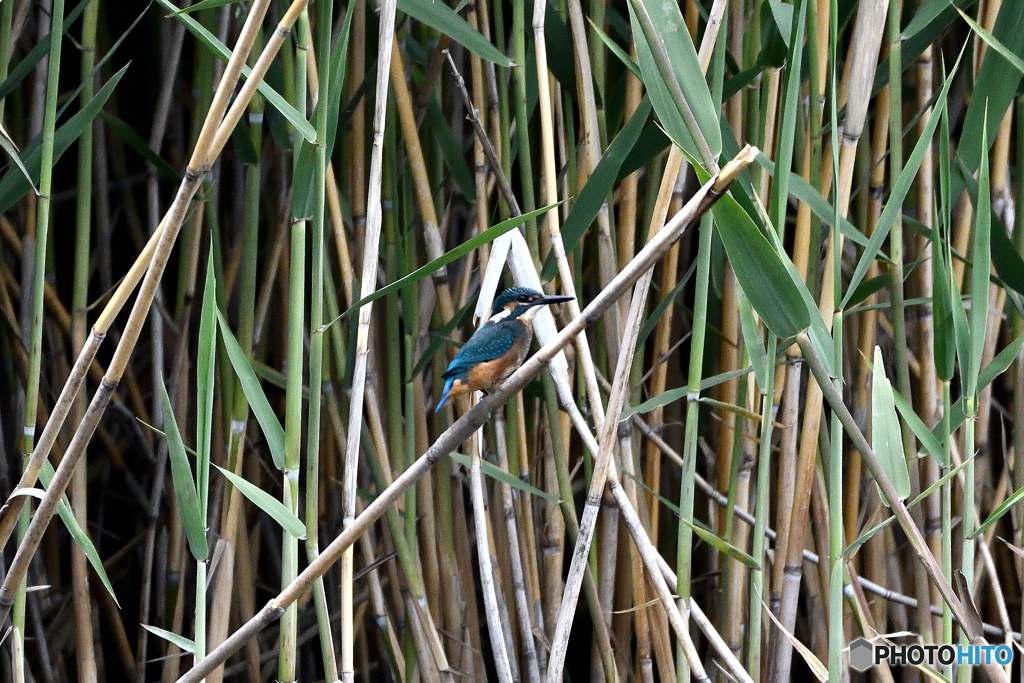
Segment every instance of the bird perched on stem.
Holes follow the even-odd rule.
[[[451,398],[476,390],[492,387],[510,376],[523,362],[529,350],[533,334],[533,318],[541,306],[573,300],[572,296],[548,296],[527,287],[514,287],[504,291],[495,299],[489,320],[471,336],[452,360],[443,376],[446,380],[442,397],[435,409],[435,413]]]

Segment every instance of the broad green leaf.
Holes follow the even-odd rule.
[[[692,529],[695,534],[702,540],[707,543],[720,552],[752,569],[759,570],[760,566],[756,559],[740,549],[726,541],[714,533],[700,525],[695,524],[680,516],[679,521]]]
[[[935,106],[911,154],[893,186],[892,191],[852,277],[840,308],[845,310],[853,293],[866,275],[900,212],[904,200],[915,182],[925,155],[929,153],[933,136],[941,115],[941,111],[945,108],[948,94],[959,64],[959,57],[938,96]]]
[[[910,480],[904,453],[900,427],[894,404],[893,390],[884,370],[880,348],[875,346],[872,382],[872,446],[885,474],[889,478],[901,500],[910,496]],[[892,501],[888,501],[879,487],[879,495],[883,502],[891,507]]]
[[[120,608],[120,605],[95,546],[86,532],[79,524],[72,510],[65,493],[58,503],[57,510],[60,517],[72,537],[84,554],[110,596]],[[48,486],[54,475],[54,469],[48,460],[44,460],[39,476],[40,483],[44,488]]]
[[[765,324],[778,338],[785,338],[795,336],[810,326],[811,318],[798,286],[778,254],[749,216],[730,195],[726,194],[719,199],[712,208],[718,230],[738,282]]]
[[[201,311],[197,355],[197,480],[197,492],[199,496],[201,516],[205,519],[208,508],[209,467],[211,458],[211,443],[213,428],[214,385],[217,342],[217,317],[216,282],[214,270],[214,255],[212,245],[208,257],[208,264]]]
[[[785,4],[775,0],[770,0],[761,4],[761,49],[756,62],[762,67],[778,68],[785,64],[791,45],[790,39],[794,9],[793,5]]]
[[[763,391],[767,384],[768,361],[767,354],[759,327],[755,320],[752,307],[743,289],[739,287],[738,294],[738,303],[743,341],[752,365],[758,385]]]
[[[512,62],[473,28],[442,0],[398,0],[397,8],[422,23],[423,23],[448,36],[482,58],[504,67],[512,66]]]
[[[127,70],[128,64],[111,77],[89,102],[55,132],[53,151],[53,161],[55,165],[63,154],[78,138],[87,126],[91,126],[93,120],[109,98],[114,88]],[[29,182],[19,169],[11,168],[0,180],[0,214],[4,213],[20,200],[30,189]],[[41,165],[41,149],[37,148],[22,159],[34,182],[38,182]]]
[[[249,360],[235,338],[222,314],[217,310],[221,333],[229,359],[236,374],[248,402],[266,438],[275,466],[278,470],[283,470],[285,461],[284,430],[269,403]]]
[[[942,444],[914,411],[912,407],[899,392],[894,391],[893,396],[896,408],[921,443],[925,450],[943,466],[949,466]]]
[[[669,137],[692,157],[701,157],[699,149],[685,123],[678,104],[666,79],[674,79],[692,113],[700,135],[704,137],[712,155],[717,157],[721,153],[722,144],[718,112],[714,105],[693,44],[677,3],[657,0],[629,0],[629,10],[634,42],[643,79],[656,112]],[[636,15],[633,4],[642,4],[658,31],[658,35],[646,35]],[[660,42],[671,64],[671,73],[662,73],[652,53],[651,40]]]
[[[251,502],[273,518],[283,529],[293,536],[301,540],[306,537],[306,529],[304,524],[282,503],[271,495],[245,479],[219,466],[214,466]]]
[[[195,645],[193,641],[185,637],[155,626],[143,624],[142,627],[151,633],[173,644],[183,651],[193,655],[195,651]]]
[[[973,175],[979,168],[982,147],[990,149],[1006,112],[1012,102],[1023,75],[995,49],[986,51],[981,63],[963,122],[956,155],[962,159],[969,175]],[[1008,50],[1019,57],[1024,57],[1024,2],[1002,2],[991,34]],[[951,197],[957,199],[964,185],[964,177],[959,173],[952,178]]]
[[[263,79],[258,86],[258,90],[274,108],[284,116],[306,141],[311,142],[315,141],[316,135],[315,129],[297,109],[290,104]],[[228,62],[231,52],[221,41],[191,16],[187,14],[176,14],[180,8],[176,7],[170,0],[156,0],[177,19],[182,22],[190,32],[204,44],[212,50],[213,54],[223,61]],[[242,65],[242,74],[248,79],[251,74],[251,69],[246,65]]]
[[[205,561],[210,554],[206,534],[205,523],[195,485],[192,470],[165,386],[161,380],[162,403],[165,433],[171,467],[174,490],[182,522],[193,557],[198,561]]]
[[[386,286],[377,290],[372,294],[356,302],[337,319],[349,316],[365,305],[391,293],[425,279],[444,266],[467,254],[482,245],[490,242],[509,231],[529,220],[545,213],[558,204],[552,204],[507,220],[495,225],[413,272]],[[328,326],[338,320],[329,322]]]
[[[978,199],[975,209],[975,226],[973,238],[973,266],[971,270],[971,308],[969,329],[971,344],[970,360],[965,376],[966,392],[969,397],[975,395],[984,347],[988,322],[989,280],[991,265],[991,210],[988,151],[987,147],[983,147],[980,161]]]
[[[501,469],[489,461],[481,459],[481,472],[485,475],[526,493],[543,499],[551,503],[559,503],[557,498],[523,481],[519,478]],[[448,456],[468,468],[472,466],[471,459],[467,456],[453,451]]]
[[[605,151],[595,169],[578,195],[562,228],[562,237],[566,253],[570,254],[575,250],[581,239],[596,217],[602,205],[607,201],[616,181],[620,167],[628,154],[633,148],[652,109],[651,99],[645,97]],[[553,254],[549,254],[541,275],[544,280],[549,280],[557,274],[557,266]]]
[[[901,39],[905,41],[911,38],[942,15],[948,17],[947,21],[952,19],[955,15],[952,10],[966,9],[971,7],[978,0],[923,0],[917,7],[911,20],[901,34]]]

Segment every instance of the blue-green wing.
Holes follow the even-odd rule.
[[[479,363],[496,359],[510,350],[515,341],[515,331],[509,327],[499,324],[488,324],[478,330],[463,346],[450,363],[444,375],[446,378],[461,375]]]

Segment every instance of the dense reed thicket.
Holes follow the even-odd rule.
[[[185,0],[0,0],[0,413],[0,679],[14,681],[392,681],[410,683],[583,681],[1024,680],[1024,666],[995,662],[863,667],[849,643],[1006,645],[1017,660],[1024,610],[1024,444],[1024,274],[1024,198],[1023,3],[1018,0],[462,0]],[[453,399],[437,412],[448,361],[490,313],[495,294],[514,284],[575,298],[536,314],[534,356],[490,393]]]

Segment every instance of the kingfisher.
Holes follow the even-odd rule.
[[[488,321],[471,336],[452,360],[443,376],[445,380],[442,397],[434,412],[438,412],[448,399],[475,390],[492,387],[509,377],[524,361],[531,344],[533,333],[533,318],[541,306],[573,300],[573,296],[549,296],[527,287],[513,287],[502,292],[495,300]]]

